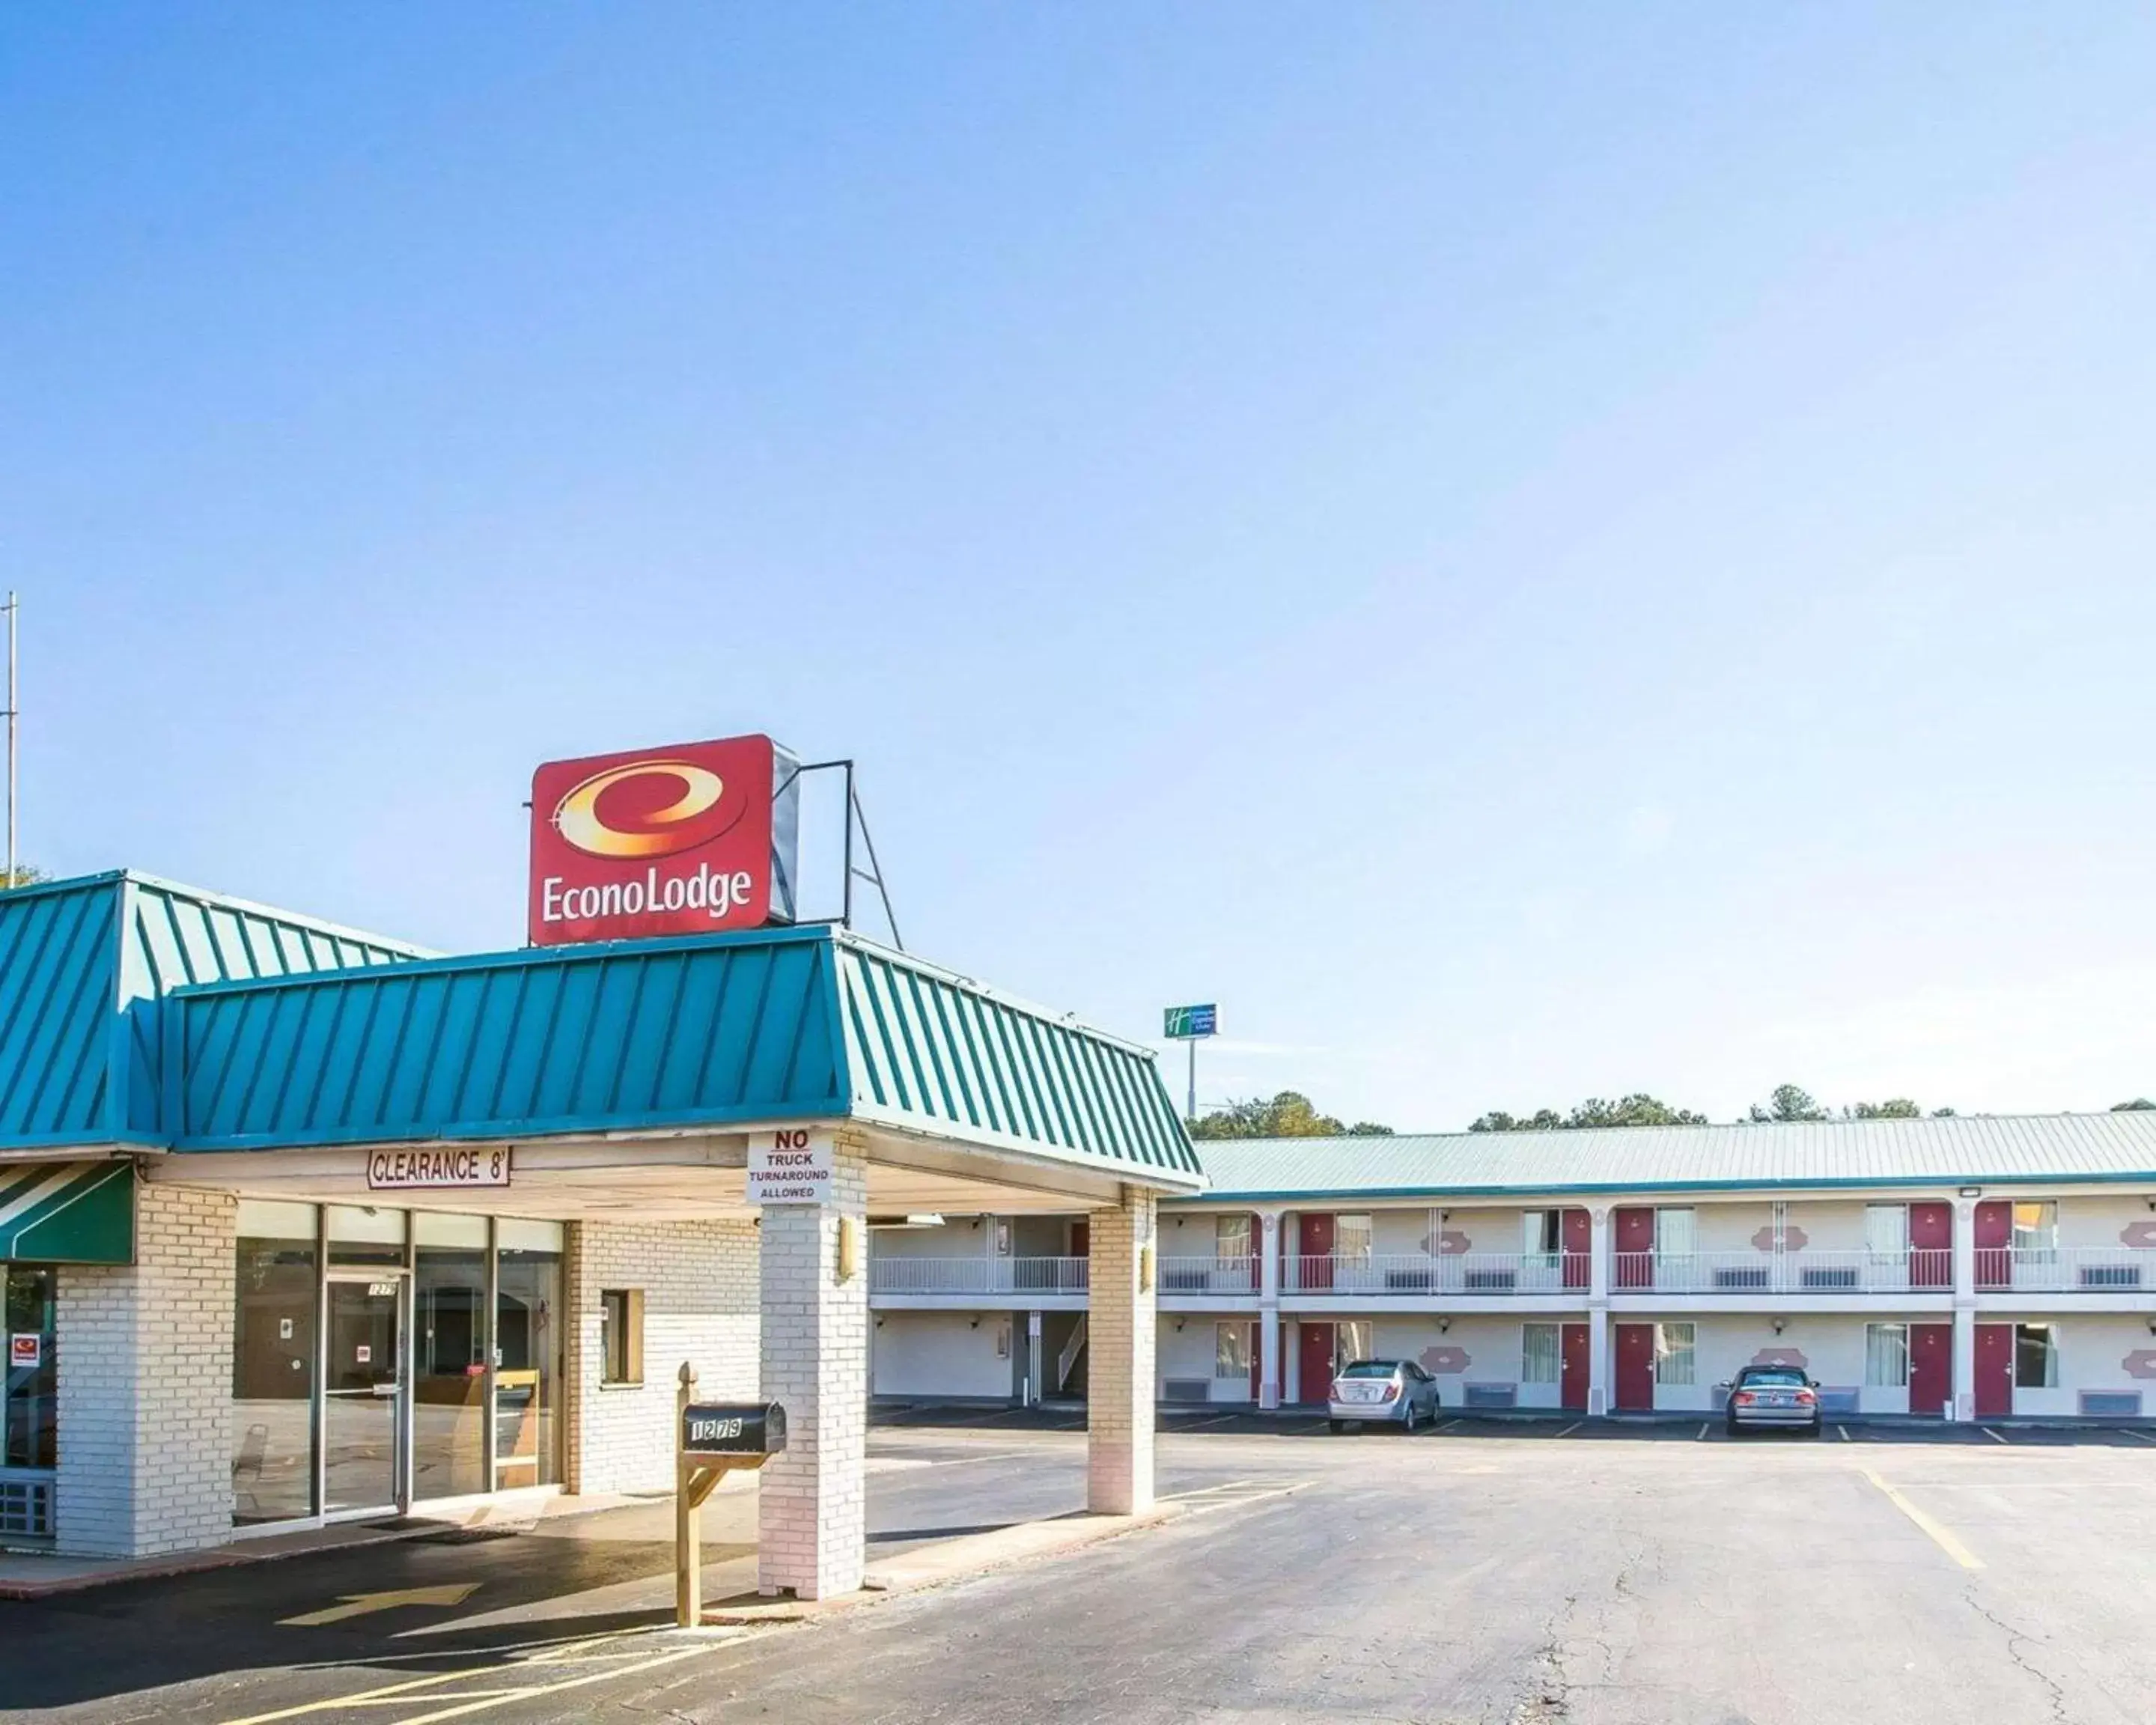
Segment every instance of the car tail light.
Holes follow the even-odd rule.
[[[1399,1386],[1396,1384],[1388,1384],[1384,1389],[1380,1400],[1389,1402],[1396,1399],[1399,1393]]]
[[[1732,1398],[1734,1403],[1740,1405],[1751,1405],[1755,1400],[1755,1396],[1753,1392],[1747,1390],[1741,1390],[1735,1393]]]
[[[1809,1388],[1799,1390],[1795,1399],[1800,1404],[1815,1404],[1817,1399],[1816,1393]]]

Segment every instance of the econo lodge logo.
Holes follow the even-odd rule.
[[[718,808],[724,792],[723,781],[713,772],[689,762],[654,759],[611,768],[585,779],[562,796],[552,815],[552,824],[567,842],[588,855],[616,859],[670,855],[702,843],[716,834],[709,823],[699,820]],[[635,792],[655,783],[679,791],[675,798],[660,807],[634,813],[618,808],[601,809],[603,798],[619,804],[623,797],[608,798],[609,792]],[[624,825],[609,824],[609,817],[629,823]]]
[[[535,945],[761,925],[769,910],[773,746],[767,737],[751,737],[547,764],[534,777],[529,935]]]

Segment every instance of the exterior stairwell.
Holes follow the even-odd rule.
[[[1087,1344],[1087,1322],[1086,1315],[1081,1313],[1069,1338],[1058,1358],[1057,1392],[1060,1395],[1066,1391],[1072,1373]]]

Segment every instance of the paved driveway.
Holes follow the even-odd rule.
[[[1229,1419],[1163,1439],[1163,1480],[1204,1511],[1103,1546],[787,1630],[701,1645],[660,1633],[599,1648],[603,1666],[520,1672],[499,1662],[535,1639],[513,1625],[482,1666],[434,1616],[313,1662],[256,1666],[228,1691],[199,1678],[165,1692],[110,1682],[68,1717],[244,1718],[297,1706],[309,1721],[649,1719],[895,1722],[1415,1721],[1671,1725],[2060,1721],[2104,1725],[2156,1719],[2156,1448],[2135,1434],[1964,1433],[1904,1440],[1853,1427],[1848,1438],[1726,1440],[1716,1428],[1512,1427],[1462,1421],[1434,1435],[1332,1436],[1291,1426]],[[887,1426],[875,1438],[885,1527],[906,1535],[1075,1506],[1082,1496],[1082,1435],[1014,1420],[968,1431]],[[100,1613],[108,1642],[174,1633],[149,1599]],[[0,1641],[33,1666],[52,1641],[0,1611]],[[483,1546],[469,1555],[516,1568],[514,1547]],[[444,1657],[472,1667],[466,1679],[427,1665]],[[425,1690],[386,1692],[418,1675],[437,1676]]]

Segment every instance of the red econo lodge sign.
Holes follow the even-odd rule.
[[[753,736],[545,763],[533,779],[528,937],[535,946],[702,932],[764,925],[771,908],[775,747],[767,737]]]

